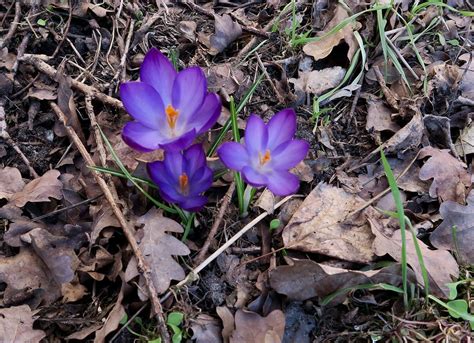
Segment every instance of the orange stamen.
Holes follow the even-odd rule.
[[[167,118],[167,122],[170,128],[173,129],[175,128],[177,120],[179,115],[179,111],[175,109],[172,105],[168,105],[165,110]]]
[[[179,185],[181,192],[181,193],[185,194],[188,192],[189,188],[189,180],[187,174],[183,172],[179,177]]]
[[[262,166],[269,162],[271,159],[271,155],[270,150],[267,149],[264,155],[263,156],[260,152],[259,155],[260,165]]]

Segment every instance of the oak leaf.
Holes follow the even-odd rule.
[[[5,343],[28,342],[39,342],[47,335],[41,330],[34,330],[33,325],[34,321],[33,316],[35,312],[32,312],[28,304],[14,307],[0,309],[0,332],[1,342]]]

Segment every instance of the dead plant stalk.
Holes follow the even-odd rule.
[[[130,226],[116,202],[111,191],[105,181],[98,172],[92,171],[96,181],[110,204],[114,214],[118,220],[138,262],[138,268],[143,274],[154,314],[157,320],[159,329],[161,333],[164,342],[170,342],[170,337],[167,330],[162,308],[158,297],[157,292],[152,280],[151,270],[147,264],[135,238],[134,231]],[[50,102],[51,107],[65,127],[69,137],[73,142],[88,165],[91,167],[95,166],[91,156],[72,127],[68,125],[67,118],[56,103]]]

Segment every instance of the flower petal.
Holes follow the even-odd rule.
[[[180,207],[188,211],[195,212],[196,212],[202,209],[207,202],[208,201],[207,197],[198,195],[200,196],[189,197],[184,199],[183,201],[179,203]]]
[[[195,144],[190,147],[184,151],[184,157],[186,161],[186,165],[185,170],[188,175],[192,175],[200,168],[206,165],[206,157],[201,144]]]
[[[127,82],[120,85],[120,93],[121,99],[127,111],[134,119],[151,128],[158,129],[166,123],[164,121],[165,115],[163,103],[161,97],[153,87],[143,82]]]
[[[202,104],[207,92],[207,82],[204,73],[200,67],[190,67],[179,72],[173,85],[172,96],[172,105],[178,110],[180,115],[178,121],[186,124],[188,120]]]
[[[217,152],[218,155],[222,162],[226,167],[234,170],[241,171],[245,166],[249,164],[249,160],[248,153],[244,146],[238,143],[234,142],[228,142],[221,145]]]
[[[154,161],[156,162],[151,162],[146,164],[147,171],[149,175],[153,182],[159,186],[162,184],[169,184],[171,180],[172,181],[168,175],[165,167],[163,162],[161,161]]]
[[[242,170],[242,175],[245,181],[252,186],[257,187],[263,186],[267,185],[268,181],[268,179],[266,175],[259,173],[255,170],[249,166],[245,166]]]
[[[208,93],[205,98],[201,106],[192,116],[189,117],[188,116],[186,126],[196,128],[198,135],[210,129],[216,122],[221,112],[222,105],[220,99],[218,95],[214,93]]]
[[[124,127],[122,133],[122,138],[128,145],[134,149],[139,151],[148,152],[159,149],[159,144],[162,139],[160,131],[153,129],[143,125],[139,122],[128,122]]]
[[[299,185],[299,181],[298,177],[291,173],[286,171],[277,171],[279,172],[274,172],[268,175],[268,189],[274,194],[278,196],[284,196],[289,195],[295,193],[298,189]]]
[[[162,198],[166,201],[171,203],[175,203],[179,204],[186,199],[186,196],[180,194],[174,186],[169,184],[163,183],[159,188],[159,192]]]
[[[248,151],[251,158],[257,157],[259,153],[264,153],[267,148],[268,136],[268,131],[266,126],[263,120],[259,117],[255,115],[251,115],[247,122],[244,139],[246,147]]]
[[[165,105],[171,104],[171,95],[174,81],[176,77],[177,73],[172,64],[158,49],[153,48],[146,54],[140,69],[140,80],[152,86],[159,94],[162,100]]]
[[[267,125],[268,131],[268,149],[274,149],[284,142],[292,139],[295,134],[296,130],[296,115],[294,110],[290,108],[281,111],[274,115],[270,120]]]
[[[192,177],[190,181],[190,194],[198,194],[204,192],[209,189],[212,185],[213,177],[213,173],[211,169],[207,166],[203,166],[203,167],[196,171],[196,172]]]
[[[167,183],[173,184],[177,184],[179,177],[183,172],[184,162],[184,158],[182,154],[178,151],[166,151],[163,162],[166,172],[171,179]]]
[[[191,129],[191,130],[187,132],[173,140],[169,140],[161,144],[160,143],[160,147],[164,150],[169,151],[178,151],[183,150],[193,143],[193,141],[196,136],[196,132],[195,129]]]
[[[272,159],[269,167],[273,169],[280,170],[288,170],[296,166],[299,162],[303,160],[307,154],[309,147],[309,143],[303,140],[292,140],[279,145],[272,153]]]

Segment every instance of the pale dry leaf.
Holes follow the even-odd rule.
[[[358,46],[357,41],[354,36],[353,31],[358,29],[360,25],[356,22],[351,22],[335,33],[315,42],[308,43],[303,47],[303,51],[308,55],[313,57],[316,61],[327,57],[338,44],[343,40],[348,44],[349,48],[347,55],[350,62]],[[328,32],[342,21],[349,17],[347,12],[342,5],[339,4],[336,8],[334,15],[321,34]]]
[[[19,247],[27,245],[21,240],[21,236],[29,232],[34,229],[39,228],[44,228],[45,226],[44,224],[27,219],[20,218],[22,219],[14,219],[12,223],[10,223],[8,230],[4,235],[3,239],[9,246],[14,247]]]
[[[55,90],[46,89],[42,89],[34,87],[33,87],[29,89],[27,96],[30,97],[40,100],[56,100],[57,98],[57,94]]]
[[[308,93],[318,95],[322,94],[325,91],[334,88],[339,85],[343,78],[345,73],[345,69],[339,66],[328,68],[320,70],[316,70],[309,72],[299,72],[299,79],[291,78],[290,77],[289,82],[294,84],[296,89]]]
[[[426,180],[433,179],[429,191],[430,197],[439,199],[442,201],[454,201],[463,204],[466,197],[466,190],[471,184],[471,177],[467,171],[465,164],[450,154],[448,150],[441,150],[429,146],[424,148],[420,151],[419,158],[430,157],[424,164],[420,170],[419,176],[421,180]]]
[[[221,328],[217,319],[205,314],[199,314],[196,319],[191,319],[191,328],[193,332],[192,339],[197,343],[222,343]]]
[[[443,202],[440,207],[439,211],[443,221],[432,233],[430,237],[431,244],[440,249],[448,249],[454,252],[463,263],[474,265],[474,191],[471,191],[467,199],[467,205],[465,206],[452,201]]]
[[[270,214],[272,214],[274,210],[274,206],[276,202],[275,200],[275,196],[271,191],[266,188],[264,190],[258,198],[255,203],[255,207],[256,206],[262,209]]]
[[[0,282],[6,283],[7,287],[4,294],[4,303],[10,302],[14,295],[21,293],[25,293],[38,290],[34,295],[37,305],[41,302],[47,305],[53,302],[61,296],[59,285],[55,282],[48,269],[37,255],[29,249],[25,248],[21,248],[19,254],[12,257],[6,257],[0,258]]]
[[[216,306],[216,311],[221,320],[223,324],[222,335],[224,342],[224,343],[228,343],[231,335],[235,328],[235,321],[231,311],[227,307],[223,306]]]
[[[373,260],[375,256],[373,251],[372,244],[374,237],[365,218],[360,214],[347,218],[350,213],[365,203],[357,195],[346,193],[343,189],[325,184],[319,184],[306,198],[283,231],[283,240],[286,247],[307,252],[317,253],[338,258],[344,260],[356,262],[368,262]]]
[[[82,299],[87,292],[87,288],[83,285],[77,282],[73,282],[69,283],[66,283],[61,285],[61,292],[63,297],[62,302],[65,303],[74,302],[79,300]]]
[[[239,37],[240,37],[242,33],[242,29],[240,25],[232,19],[230,15],[226,14],[220,15],[216,14],[214,15],[215,23],[215,32],[210,38],[210,47],[211,45],[210,54],[216,55],[221,52],[230,44]]]
[[[455,146],[456,152],[461,156],[469,155],[474,153],[474,122],[472,122],[464,128],[461,132],[460,135],[456,141]]]
[[[449,294],[449,290],[446,284],[451,282],[459,276],[459,268],[457,263],[453,256],[446,250],[432,250],[420,240],[417,239],[419,245],[422,253],[425,266],[427,270],[430,281],[430,292],[435,295],[441,297],[447,297]],[[375,251],[378,256],[389,255],[397,261],[401,261],[401,252],[402,246],[401,231],[397,230],[393,232],[386,232],[382,226],[382,220],[375,218],[368,217],[373,232],[376,237],[373,243]],[[407,262],[415,272],[416,278],[419,284],[423,284],[422,272],[416,252],[412,236],[408,232],[406,236],[407,256]]]
[[[230,338],[230,343],[259,343],[263,342],[268,343],[277,343],[281,342],[284,334],[285,324],[285,316],[282,311],[278,310],[273,311],[265,317],[262,317],[256,313],[238,309],[235,315],[235,329]]]
[[[230,95],[234,94],[238,89],[240,85],[244,83],[247,77],[241,70],[229,63],[221,63],[210,67],[205,69],[205,73],[207,78],[209,90],[213,92],[220,92],[223,88],[227,94]]]
[[[10,197],[10,202],[18,207],[23,207],[29,202],[47,202],[51,200],[48,198],[61,199],[63,195],[61,191],[63,186],[61,181],[58,179],[60,172],[56,170],[49,170],[42,176],[29,182],[21,191],[14,194]]]
[[[33,316],[36,312],[32,312],[28,305],[22,305],[13,307],[0,309],[0,337],[2,343],[32,342],[40,342],[46,335],[44,331],[40,330],[34,330],[33,325],[34,321]]]
[[[0,199],[5,199],[9,200],[14,194],[20,192],[24,188],[25,184],[22,178],[20,171],[16,168],[8,167],[8,166],[0,170]]]
[[[367,117],[366,128],[368,131],[372,129],[378,132],[388,130],[386,131],[396,132],[401,129],[399,125],[392,121],[392,111],[387,107],[383,101],[379,100],[368,100]]]
[[[184,35],[184,37],[188,39],[189,41],[194,42],[196,41],[196,30],[197,26],[196,22],[192,21],[180,21],[178,25],[178,28],[180,32]]]
[[[292,260],[293,264],[280,266],[270,272],[270,285],[276,292],[286,295],[290,301],[302,301],[316,297],[323,298],[339,290],[361,284],[372,283],[388,283],[396,286],[400,285],[402,281],[401,274],[401,266],[396,264],[377,270],[365,271],[351,270],[329,266],[309,260]],[[336,297],[329,303],[334,306],[344,301],[347,293]]]
[[[159,294],[165,292],[169,287],[171,280],[181,280],[185,278],[185,273],[183,269],[172,256],[183,256],[187,255],[191,252],[188,247],[178,239],[167,232],[182,233],[183,229],[180,224],[171,219],[162,216],[161,212],[154,207],[144,215],[138,218],[137,224],[143,224],[143,238],[140,239],[139,246],[147,263],[150,267],[152,274],[152,279],[156,289]],[[127,277],[127,281],[137,273],[132,272],[136,267],[136,262],[134,258],[129,264],[126,271]]]
[[[301,161],[300,163],[290,170],[290,172],[291,172],[297,176],[300,180],[301,181],[310,183],[309,182],[313,181],[314,177],[314,173],[312,169],[305,161]]]

